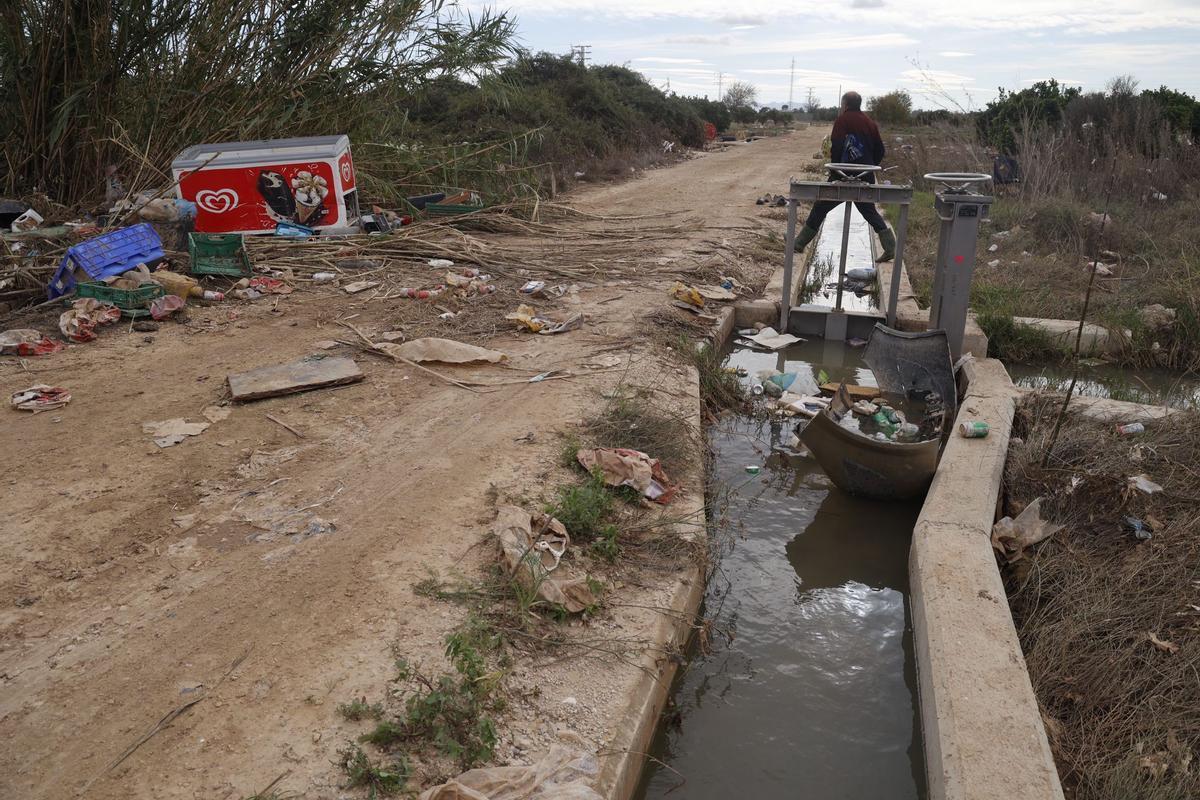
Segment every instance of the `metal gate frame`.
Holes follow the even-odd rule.
[[[909,208],[913,194],[912,185],[870,184],[860,181],[803,181],[791,180],[788,201],[788,213],[785,243],[785,255],[779,331],[784,334],[788,331],[794,258],[794,246],[799,202],[833,201],[847,203],[846,207],[838,279],[838,297],[836,308],[840,309],[841,286],[844,279],[849,232],[850,203],[867,202],[900,205],[899,219],[895,227],[896,245],[889,291],[889,299],[886,318],[888,327],[895,327],[895,321]]]

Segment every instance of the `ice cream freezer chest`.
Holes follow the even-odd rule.
[[[184,150],[171,164],[179,198],[196,203],[196,231],[215,233],[272,233],[279,222],[290,222],[318,229],[344,227],[355,223],[359,216],[355,176],[348,135],[194,145]]]

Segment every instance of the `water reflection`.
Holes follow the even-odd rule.
[[[697,799],[738,797],[867,798],[874,800],[914,800],[922,793],[922,763],[915,711],[915,679],[906,610],[908,545],[919,504],[891,504],[854,499],[833,488],[814,460],[771,451],[791,422],[732,419],[713,432],[714,471],[721,485],[735,487],[727,512],[735,531],[706,597],[706,613],[715,620],[718,636],[711,653],[695,657],[679,680],[673,697],[675,725],[660,731],[651,753],[671,768],[649,766],[640,797]],[[874,384],[855,352],[840,345],[831,359],[823,342],[800,344],[780,354],[736,352],[729,361],[751,371],[772,368],[801,373],[796,391],[814,391],[821,370],[832,379]],[[760,475],[747,475],[747,464],[763,465]]]

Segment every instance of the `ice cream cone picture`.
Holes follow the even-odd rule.
[[[269,214],[276,219],[291,220],[296,212],[296,207],[291,190],[284,178],[280,173],[273,171],[261,171],[257,181],[259,191],[265,202]]]
[[[299,171],[291,181],[296,207],[296,221],[301,224],[310,225],[318,223],[324,215],[323,201],[328,196],[329,192],[327,181],[322,177],[307,171]]]

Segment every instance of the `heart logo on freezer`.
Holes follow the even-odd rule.
[[[200,209],[216,214],[220,214],[235,208],[239,202],[238,194],[234,190],[226,188],[218,190],[200,190],[196,196],[196,204]]]
[[[343,181],[348,183],[351,179],[351,168],[349,162],[342,162],[340,169],[340,173]]]

